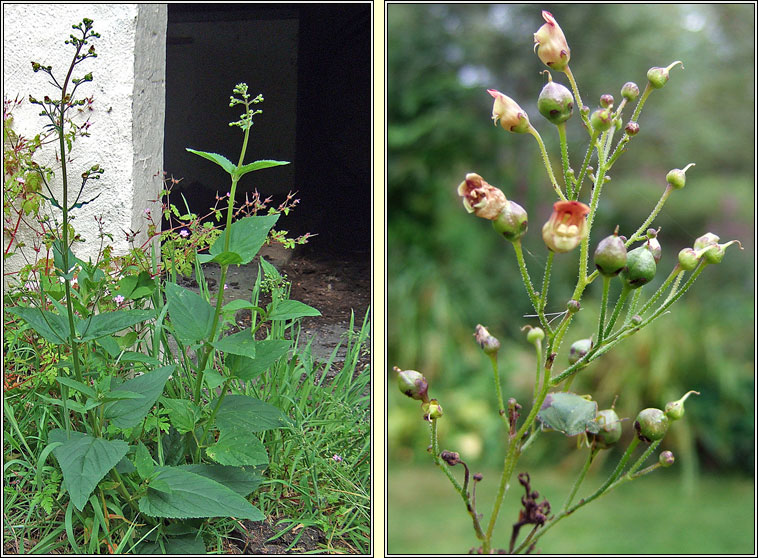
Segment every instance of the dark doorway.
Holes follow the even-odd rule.
[[[351,4],[168,4],[165,149],[164,168],[169,175],[183,179],[176,191],[185,195],[193,211],[200,213],[215,203],[215,194],[228,192],[228,177],[213,164],[185,151],[186,147],[223,154],[236,164],[243,138],[239,128],[230,128],[227,123],[239,119],[240,106],[229,108],[229,97],[235,84],[246,81],[253,96],[263,93],[262,114],[255,116],[245,162],[261,159],[289,160],[292,164],[250,173],[239,182],[240,195],[257,189],[263,197],[272,196],[276,205],[292,190],[301,203],[290,215],[281,217],[277,226],[295,236],[308,232],[317,234],[304,249],[318,254],[368,260],[371,243],[371,30],[371,3]]]

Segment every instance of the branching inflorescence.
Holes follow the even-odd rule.
[[[590,238],[604,184],[610,179],[608,173],[640,131],[639,116],[650,93],[665,86],[671,70],[682,62],[649,69],[644,91],[631,81],[623,85],[617,108],[611,95],[602,95],[599,107],[593,111],[583,105],[576,79],[569,68],[570,48],[560,27],[550,12],[542,11],[545,22],[534,35],[535,50],[541,61],[552,71],[566,74],[571,89],[553,81],[550,71],[536,104],[541,115],[558,128],[562,165],[562,186],[554,173],[541,136],[517,102],[494,88],[487,91],[494,99],[492,119],[508,132],[532,135],[537,142],[550,183],[557,197],[550,219],[542,226],[542,237],[548,250],[541,291],[535,290],[520,243],[528,228],[527,211],[476,173],[468,173],[457,189],[467,211],[492,222],[494,229],[512,244],[523,283],[541,327],[525,326],[527,341],[535,347],[536,371],[532,405],[526,413],[513,397],[505,405],[496,361],[500,343],[484,326],[477,325],[475,337],[492,364],[499,413],[507,433],[507,446],[494,507],[487,520],[477,511],[473,485],[469,491],[469,470],[457,452],[440,451],[436,425],[442,414],[441,402],[428,396],[429,384],[421,372],[395,367],[402,393],[422,402],[423,418],[430,424],[432,457],[464,500],[480,545],[474,552],[495,553],[492,539],[498,515],[520,456],[546,428],[571,436],[583,436],[590,453],[562,508],[551,513],[547,500],[538,505],[526,472],[518,476],[526,491],[520,517],[514,525],[509,553],[531,552],[540,537],[561,520],[619,485],[674,463],[673,453],[664,450],[655,464],[641,470],[646,459],[656,450],[672,422],[683,417],[685,400],[693,391],[659,409],[643,409],[632,423],[636,434],[611,475],[593,494],[574,500],[596,454],[615,445],[621,438],[622,422],[613,408],[599,410],[597,402],[568,390],[576,374],[621,342],[662,316],[691,286],[708,265],[721,263],[727,247],[740,241],[719,244],[719,237],[709,232],[679,252],[678,262],[663,283],[653,292],[641,289],[655,277],[662,253],[657,230],[650,227],[673,191],[684,188],[687,171],[694,163],[667,173],[664,193],[646,220],[626,238],[617,229],[596,244],[593,260],[595,270],[589,270]],[[579,248],[579,273],[573,293],[559,322],[555,326],[545,317],[554,254],[570,253]],[[594,337],[573,342],[566,368],[555,370],[557,353],[580,306],[585,289],[597,278],[602,279],[602,298]],[[565,126],[576,106],[589,141],[578,175],[569,163]],[[622,285],[615,305],[609,306],[610,284],[616,277]],[[460,463],[465,465],[466,479],[462,487],[449,468]],[[647,446],[643,454],[627,467],[639,442]],[[628,123],[623,124],[623,109],[637,101]],[[534,526],[521,542],[517,540],[520,528],[528,523]],[[614,134],[622,134],[614,146]],[[594,155],[597,167],[589,166]]]

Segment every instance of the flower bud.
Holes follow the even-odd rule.
[[[683,69],[683,65],[681,61],[675,61],[665,68],[655,67],[649,69],[647,73],[647,78],[652,88],[659,89],[665,85],[669,79],[669,72],[676,64],[680,64]]]
[[[709,232],[701,236],[696,239],[693,245],[693,249],[696,251],[700,251],[709,246],[716,245],[721,238],[717,235]]]
[[[576,313],[577,312],[581,309],[581,304],[578,300],[572,299],[567,302],[567,303],[566,307],[568,312],[572,314]]]
[[[662,253],[662,248],[659,242],[656,237],[650,237],[643,246],[653,255],[656,265],[660,261]]]
[[[655,408],[648,408],[640,411],[634,423],[634,427],[640,440],[649,443],[660,440],[665,436],[669,425],[669,420],[662,410]]]
[[[512,201],[508,200],[502,210],[493,221],[493,226],[496,231],[510,241],[513,242],[521,238],[527,232],[528,226],[528,217],[527,213],[522,206]]]
[[[398,373],[398,385],[401,392],[410,398],[426,402],[429,400],[427,395],[428,385],[427,381],[423,375],[417,371],[413,370],[403,370],[394,366],[393,370]]]
[[[694,269],[697,265],[701,256],[692,248],[684,248],[679,252],[678,257],[679,264],[680,268],[686,271],[690,271]]]
[[[675,460],[674,454],[669,450],[662,452],[659,456],[659,462],[660,466],[665,468],[669,467],[674,464]]]
[[[600,241],[594,254],[594,262],[598,272],[607,277],[613,277],[619,274],[626,264],[627,260],[627,249],[624,242],[617,234],[618,227],[613,235],[607,237]]]
[[[586,355],[591,349],[593,345],[592,339],[588,338],[589,339],[582,339],[575,342],[571,345],[568,360],[569,364],[572,365],[574,364]]]
[[[548,72],[549,81],[543,88],[538,98],[537,105],[539,111],[547,120],[556,125],[563,123],[571,117],[573,110],[574,100],[571,91],[563,85],[553,82]]]
[[[586,217],[590,210],[589,206],[577,201],[559,201],[554,203],[552,215],[542,228],[543,239],[548,248],[554,252],[563,253],[568,252],[577,247],[588,234],[586,223]]]
[[[607,449],[617,443],[622,434],[622,427],[620,419],[614,409],[605,409],[598,412],[595,420],[599,428],[598,434],[590,434],[590,439],[595,441],[596,446],[600,449]]]
[[[684,414],[684,403],[687,398],[693,393],[699,396],[699,392],[693,390],[686,393],[683,397],[678,400],[667,403],[664,409],[665,415],[672,421],[681,419]]]
[[[629,121],[625,127],[625,131],[627,135],[631,136],[635,136],[639,131],[640,127],[639,127],[638,123],[637,123],[633,121]]]
[[[636,83],[632,82],[627,82],[622,86],[621,93],[622,97],[628,101],[628,102],[632,102],[636,100],[640,93],[639,88]]]
[[[613,107],[614,103],[614,99],[612,95],[608,94],[605,94],[600,97],[600,106],[603,108],[610,109]]]
[[[461,463],[460,456],[459,452],[455,452],[444,450],[440,454],[440,458],[444,461],[450,466],[454,466]]]
[[[601,132],[610,129],[612,122],[612,115],[610,111],[606,108],[602,108],[594,111],[590,117],[591,123],[594,129]]]
[[[499,123],[505,130],[517,133],[524,133],[528,131],[530,127],[529,119],[526,113],[513,99],[494,89],[488,89],[488,93],[495,99],[493,107],[492,117],[495,125]]]
[[[545,335],[544,331],[538,327],[531,327],[527,333],[527,341],[532,344],[536,344],[544,339]]]
[[[487,355],[496,355],[500,347],[500,343],[498,339],[491,335],[485,327],[479,324],[478,324],[474,335],[477,342]]]
[[[543,10],[542,15],[546,23],[542,25],[534,35],[535,48],[538,56],[542,62],[552,69],[559,71],[565,71],[570,59],[570,50],[563,32],[551,13]]]
[[[508,202],[503,192],[499,189],[489,184],[477,174],[473,173],[469,173],[458,187],[457,192],[463,199],[463,204],[467,212],[473,213],[479,217],[491,220],[496,219],[506,206]]]
[[[626,267],[621,271],[620,276],[625,283],[634,290],[648,283],[654,278],[656,271],[656,263],[653,254],[643,246],[637,248],[628,252]]]
[[[733,240],[729,242],[722,244],[717,244],[712,246],[704,252],[704,257],[706,262],[710,264],[716,264],[720,263],[723,259],[725,252],[726,248],[732,244],[737,243],[737,244],[741,250],[743,249],[740,242],[737,240]]]
[[[673,169],[667,173],[666,177],[666,181],[672,188],[679,189],[684,188],[686,179],[685,173],[691,166],[695,166],[695,163],[690,163],[683,169]]]
[[[442,417],[443,415],[442,407],[436,399],[431,399],[431,400],[422,404],[422,409],[424,416],[424,420],[435,420]]]

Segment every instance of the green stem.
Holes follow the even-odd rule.
[[[571,504],[589,469],[599,450],[594,444],[590,449],[587,459],[575,482],[569,495],[564,505],[563,510],[567,510]]]
[[[540,300],[534,290],[526,265],[523,254],[523,250],[520,239],[512,242],[516,255],[521,276],[533,307],[539,318],[541,325],[547,334],[552,331],[545,317],[544,312],[540,307]]]
[[[609,276],[603,276],[603,288],[601,306],[597,334],[595,345],[599,345],[603,342],[606,313],[611,277]]]
[[[578,86],[569,66],[566,66],[564,72],[569,80],[577,103],[580,116],[591,136],[592,136],[594,131],[587,114],[585,114],[582,110],[584,106],[579,91]]]
[[[495,384],[499,413],[503,420],[507,429],[509,428],[509,424],[507,414],[502,395],[501,383],[500,382],[496,355],[490,355],[493,371],[493,376]]]
[[[543,162],[553,187],[555,191],[561,200],[566,201],[566,198],[557,182],[552,169],[544,143],[539,133],[534,127],[530,125],[527,131],[537,140],[542,156]]]
[[[573,182],[569,172],[570,165],[568,151],[566,132],[566,122],[561,122],[557,127],[559,135],[562,162],[565,188],[567,193],[568,199],[573,199]]]
[[[604,335],[608,336],[616,322],[628,295],[632,289],[627,285],[629,284],[624,283],[621,292],[617,301],[612,315],[604,331]]]
[[[544,274],[543,279],[542,288],[540,294],[540,300],[539,304],[540,312],[544,313],[546,307],[547,301],[547,294],[549,289],[550,281],[551,270],[554,257],[554,252],[549,250],[548,252]]]
[[[572,199],[577,200],[581,190],[585,174],[587,170],[591,156],[594,150],[598,136],[598,132],[594,132],[591,136],[579,175],[576,181],[576,190],[572,193],[574,194]]]
[[[671,185],[667,183],[667,187],[653,210],[648,217],[632,236],[631,235],[625,244],[628,247],[637,240],[641,240],[647,237],[646,234],[647,229],[652,222],[662,209],[663,206],[673,190]]]

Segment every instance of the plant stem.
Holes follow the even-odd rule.
[[[542,156],[544,164],[552,185],[557,194],[561,200],[566,201],[566,198],[559,186],[553,173],[551,164],[543,141],[539,133],[534,127],[530,125],[527,131],[537,140]]]
[[[545,268],[543,279],[542,288],[540,294],[539,311],[544,314],[547,302],[547,295],[550,283],[550,278],[554,256],[554,252],[550,250],[548,252]]]
[[[567,65],[564,71],[570,83],[577,103],[580,116],[591,136],[593,133],[593,128],[590,122],[588,117],[582,110],[584,106],[579,92],[578,86],[569,66]]]
[[[631,235],[625,244],[628,248],[633,243],[646,237],[646,231],[649,226],[662,209],[663,206],[673,190],[672,185],[667,184],[666,188],[652,212],[648,217],[632,236]]]
[[[616,322],[628,295],[632,289],[627,285],[629,284],[624,283],[621,292],[617,301],[610,319],[604,331],[604,335],[608,336]]]
[[[568,509],[584,479],[591,465],[599,450],[593,445],[590,449],[587,460],[575,482],[563,508],[564,511]]]
[[[602,343],[604,335],[604,328],[608,299],[611,277],[609,276],[603,276],[603,288],[601,306],[597,332],[596,345],[600,345]]]
[[[565,186],[568,199],[573,199],[573,185],[569,170],[570,166],[566,134],[566,122],[562,122],[556,126],[559,134],[564,180],[564,186]]]
[[[523,250],[520,239],[512,242],[516,255],[520,272],[521,272],[522,279],[534,309],[538,316],[541,324],[546,333],[549,335],[552,331],[545,317],[544,312],[540,307],[540,300],[534,290],[526,265],[523,254]]]

